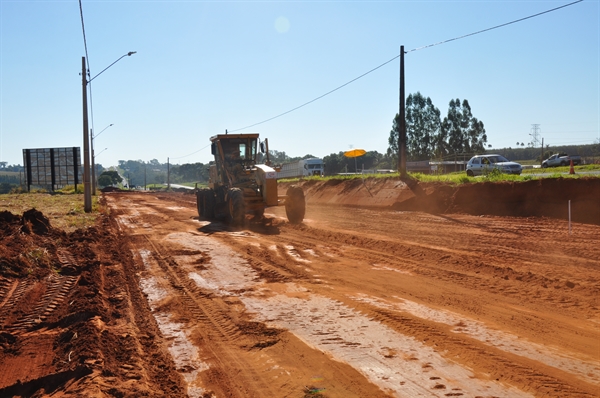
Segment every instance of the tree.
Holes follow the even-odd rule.
[[[339,173],[343,170],[346,165],[345,158],[344,160],[343,152],[339,152],[338,154],[333,153],[324,157],[323,160],[326,175],[334,175]]]
[[[173,174],[177,175],[181,177],[182,182],[189,182],[208,181],[208,172],[207,168],[204,164],[200,163],[195,163],[191,164],[187,163],[173,168]]]
[[[106,187],[112,185],[114,185],[110,176],[105,174],[103,174],[99,176],[98,181],[98,185],[101,187]]]
[[[399,142],[400,119],[400,115],[396,114],[393,120],[392,129],[389,136],[388,141],[388,146],[387,155],[392,158],[393,162],[394,163],[398,164]]]
[[[346,157],[342,151],[338,153],[333,153],[324,157],[323,160],[325,167],[325,175],[333,175],[344,172],[353,172],[356,166],[360,171],[364,166],[364,169],[376,169],[380,168],[387,169],[391,169],[391,162],[390,158],[375,151],[367,151],[364,155],[357,158],[355,164],[355,159]]]
[[[447,141],[448,146],[446,154],[451,153],[480,153],[485,151],[485,146],[487,139],[483,122],[479,121],[472,115],[471,108],[467,100],[463,100],[462,105],[459,99],[452,99],[449,104],[448,115],[444,119],[441,126],[442,135]]]
[[[420,92],[408,96],[406,103],[406,117],[407,145],[408,159],[415,160],[427,160],[431,158],[434,152],[436,137],[439,133],[441,122],[439,109],[434,106],[430,97],[425,98]]]
[[[121,176],[119,175],[117,171],[110,170],[102,173],[99,177],[98,182],[99,180],[99,185],[102,186],[115,185],[121,183],[123,180]],[[104,175],[110,179],[110,183],[106,184],[100,183],[101,179]],[[108,180],[106,179],[102,179],[103,182],[108,182]]]

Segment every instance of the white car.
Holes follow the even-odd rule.
[[[475,176],[485,174],[495,169],[496,169],[503,173],[520,175],[522,171],[522,166],[518,163],[512,162],[500,155],[496,154],[491,154],[487,155],[478,155],[471,158],[467,164],[466,169],[467,176]]]

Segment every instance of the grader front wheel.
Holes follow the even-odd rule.
[[[238,188],[231,188],[228,193],[228,216],[229,224],[233,226],[239,226],[243,225],[245,217],[245,205],[244,201],[243,192]]]
[[[294,224],[298,224],[302,222],[304,218],[305,214],[305,198],[304,193],[301,187],[295,185],[291,185],[288,189],[286,193],[285,208],[287,217],[290,223]]]

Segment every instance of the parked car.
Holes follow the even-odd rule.
[[[496,154],[491,154],[487,155],[477,155],[471,158],[467,164],[466,169],[467,176],[475,176],[487,173],[495,169],[507,174],[516,174],[520,175],[522,171],[522,167],[520,163],[512,162],[500,155]]]
[[[565,166],[570,165],[571,160],[573,161],[573,165],[579,165],[581,162],[581,157],[576,155],[570,156],[564,153],[559,153],[551,156],[547,159],[542,162],[542,168],[561,166]]]

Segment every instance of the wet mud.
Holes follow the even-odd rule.
[[[397,179],[302,182],[308,203],[305,221],[299,225],[288,224],[283,207],[268,208],[264,219],[247,219],[244,228],[233,229],[223,223],[198,221],[193,194],[109,192],[102,194],[111,215],[102,216],[95,227],[68,233],[53,228],[43,214],[34,209],[21,215],[0,212],[0,396],[213,397],[521,397],[594,397],[600,387],[600,260],[597,180],[588,179],[514,184],[474,184],[460,187],[406,182]],[[565,201],[571,200],[572,224],[568,224]]]

